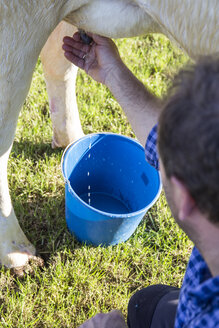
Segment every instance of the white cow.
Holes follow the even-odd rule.
[[[35,250],[25,236],[19,225],[12,206],[7,181],[7,163],[14,137],[19,112],[28,92],[34,68],[38,57],[46,41],[53,30],[63,19],[76,26],[85,30],[111,37],[130,37],[145,34],[149,32],[161,32],[179,44],[191,57],[195,58],[200,55],[219,52],[219,0],[185,0],[181,1],[169,0],[37,0],[0,0],[0,18],[1,22],[0,37],[1,48],[0,53],[1,62],[0,67],[0,262],[8,267],[16,267],[25,265],[29,258],[35,254]],[[53,56],[46,47],[42,53],[42,60],[46,69],[46,76],[55,134],[54,135],[54,145],[62,145],[82,134],[78,119],[78,113],[71,113],[69,105],[75,102],[74,95],[70,98],[68,90],[72,88],[71,76],[75,76],[72,72],[73,68],[62,59],[62,54]],[[61,110],[63,106],[65,110],[63,114]],[[75,126],[76,121],[75,131],[70,128]],[[57,63],[59,57],[61,64]],[[59,98],[55,97],[59,93]],[[63,134],[63,130],[68,132]]]

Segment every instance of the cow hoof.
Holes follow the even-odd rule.
[[[43,259],[37,256],[32,256],[30,257],[29,257],[28,261],[25,265],[18,267],[10,269],[11,273],[17,277],[21,278],[25,276],[25,274],[28,274],[33,275],[34,273],[34,269],[37,267],[42,267],[44,266],[44,262]]]
[[[16,244],[13,240],[10,249],[10,251],[3,256],[2,255],[1,264],[4,266],[8,268],[18,268],[26,265],[27,263],[28,265],[29,260],[34,257],[35,253],[35,249],[33,245],[29,243],[25,245],[24,244],[20,245],[16,245]]]
[[[9,216],[6,218],[0,215],[0,264],[8,268],[13,268],[25,266],[28,262],[31,257],[35,256],[35,248],[29,241],[23,232],[18,222],[13,210],[12,210]]]
[[[8,234],[2,235],[0,239],[1,240],[0,247],[0,264],[10,269],[11,268],[15,268],[24,266],[30,261],[28,260],[34,256],[35,256],[35,247],[31,244],[23,233],[19,226],[19,225],[14,224],[17,229],[9,229]]]
[[[84,136],[84,133],[82,132],[78,133],[80,134],[75,135],[70,138],[71,137],[66,138],[68,137],[59,138],[61,137],[57,138],[54,134],[53,136],[52,143],[52,147],[53,149],[58,148],[63,148],[63,149],[67,147],[70,144],[77,141],[79,139]]]

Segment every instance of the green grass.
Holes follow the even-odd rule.
[[[14,208],[22,228],[27,236],[36,247],[40,256],[46,261],[43,268],[33,266],[33,274],[28,273],[22,278],[17,278],[4,268],[0,269],[0,327],[76,327],[88,318],[100,311],[105,312],[118,307],[126,316],[128,300],[135,291],[152,284],[162,283],[180,286],[191,250],[192,244],[174,222],[163,194],[144,218],[134,234],[127,242],[111,247],[102,248],[79,244],[69,233],[66,228],[64,209],[64,184],[60,168],[60,162],[63,150],[51,148],[52,129],[44,80],[40,61],[38,61],[30,91],[20,115],[14,144],[9,163],[9,181]],[[165,37],[148,35],[147,37],[119,40],[117,42],[123,58],[132,71],[145,83],[152,92],[160,96],[165,94],[172,78],[187,60],[181,52],[173,47]],[[108,131],[119,133],[134,137],[133,132],[123,112],[109,91],[103,86],[96,83],[80,71],[77,80],[77,97],[81,120],[85,133]]]

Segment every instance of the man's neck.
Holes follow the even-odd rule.
[[[214,224],[207,220],[203,226],[203,232],[201,240],[197,243],[197,247],[200,251],[206,262],[213,277],[214,276],[219,276],[219,258],[218,254],[219,246],[219,225]]]
[[[213,277],[218,276],[219,276],[219,265],[218,252],[219,246],[217,246],[217,249],[212,250],[211,248],[210,252],[202,252],[202,254],[206,262],[211,273]]]

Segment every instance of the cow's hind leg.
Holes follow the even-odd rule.
[[[28,262],[29,258],[35,254],[35,249],[31,243],[27,239],[19,225],[18,221],[14,212],[9,193],[7,177],[7,164],[11,146],[6,152],[2,153],[1,151],[4,145],[0,141],[0,263],[5,266],[9,268],[14,268],[24,266]],[[5,129],[1,127],[1,133]]]
[[[76,30],[76,28],[65,22],[61,22],[56,28],[50,36],[41,53],[41,59],[43,66],[46,82],[49,100],[51,117],[53,128],[53,141],[52,143],[53,147],[65,147],[70,143],[80,138],[83,134],[77,106],[75,90],[75,85],[77,72],[77,68],[64,58],[62,47],[62,40],[65,35],[70,35],[71,37]]]
[[[22,65],[14,67],[9,65],[8,62],[7,70],[0,80],[0,87],[1,91],[0,96],[0,263],[10,268],[12,268],[23,266],[28,262],[29,258],[35,255],[35,249],[28,240],[24,234],[19,224],[13,209],[9,191],[7,176],[7,164],[15,133],[19,113],[25,97],[28,91],[32,75],[33,65],[26,66],[25,72]],[[12,58],[11,61],[13,64],[13,57],[8,56],[8,58]],[[16,76],[11,73],[16,71]]]

